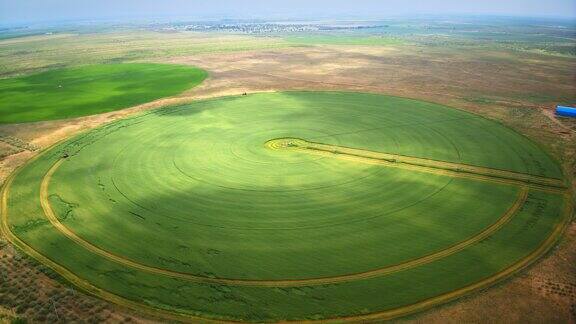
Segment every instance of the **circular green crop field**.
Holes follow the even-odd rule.
[[[0,123],[16,123],[71,118],[113,111],[145,103],[164,97],[176,95],[201,83],[206,77],[208,73],[200,69],[187,66],[163,64],[132,63],[124,64],[92,65],[55,70],[22,77],[6,79],[0,79]]]
[[[515,273],[546,252],[560,234],[572,208],[559,166],[533,142],[498,123],[452,108],[414,100],[370,94],[331,92],[289,92],[221,98],[153,111],[103,126],[57,145],[29,163],[7,182],[3,195],[2,229],[13,242],[84,290],[120,304],[173,318],[248,321],[290,321],[340,319],[360,320],[393,318],[439,304],[486,286]]]

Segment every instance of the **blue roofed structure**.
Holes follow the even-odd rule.
[[[576,108],[572,107],[564,106],[560,106],[559,104],[556,109],[556,114],[557,116],[568,117],[576,118]]]

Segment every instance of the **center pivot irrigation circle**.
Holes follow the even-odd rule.
[[[528,139],[499,124],[465,112],[435,104],[401,98],[359,93],[323,92],[287,92],[223,98],[157,110],[103,126],[51,148],[21,169],[3,188],[2,230],[13,242],[81,288],[116,303],[177,319],[253,321],[292,321],[338,319],[361,320],[393,318],[444,302],[491,284],[521,269],[547,251],[561,232],[572,208],[560,169],[554,160]]]

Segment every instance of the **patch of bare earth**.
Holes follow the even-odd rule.
[[[174,63],[198,65],[209,70],[214,80],[204,88],[196,89],[192,93],[204,94],[218,92],[229,88],[256,91],[277,89],[280,84],[282,89],[358,90],[376,92],[447,103],[455,99],[460,99],[469,105],[477,103],[529,107],[537,107],[533,99],[537,99],[543,106],[553,105],[560,98],[571,98],[576,92],[575,76],[576,64],[574,60],[553,57],[537,58],[532,54],[497,52],[476,49],[462,50],[409,46],[387,47],[339,47],[324,46],[311,48],[296,48],[266,51],[203,55],[191,57],[183,57],[161,60]]]
[[[576,92],[576,61],[569,59],[531,54],[472,49],[409,46],[387,47],[351,47],[319,46],[314,47],[231,53],[160,59],[155,61],[196,65],[208,70],[211,76],[204,84],[178,96],[111,113],[68,120],[9,125],[0,125],[0,133],[42,148],[48,147],[59,141],[102,124],[153,108],[187,103],[198,99],[254,92],[289,90],[345,90],[371,92],[408,97],[445,104],[474,112],[503,122],[546,146],[563,165],[575,189],[576,165],[576,127],[568,122],[556,120],[551,111],[554,104],[573,97]],[[530,269],[499,285],[452,303],[405,319],[400,322],[449,322],[520,322],[525,323],[574,322],[576,317],[576,224],[572,223],[557,248]],[[2,241],[0,245],[0,306],[34,321],[92,322],[147,321],[146,317],[132,313],[86,295],[54,279],[53,273],[25,257]],[[35,155],[38,151],[22,150],[2,142],[0,146],[0,183],[16,168]],[[16,151],[2,158],[2,152]]]

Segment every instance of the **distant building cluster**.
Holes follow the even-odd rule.
[[[267,23],[265,24],[231,24],[209,25],[196,25],[186,26],[185,30],[190,31],[206,31],[210,30],[242,33],[249,34],[261,34],[274,33],[297,32],[317,31],[320,29],[312,25],[288,25]]]
[[[171,25],[160,28],[166,31],[200,31],[204,32],[209,31],[217,31],[250,34],[262,34],[285,33],[310,32],[318,31],[341,30],[354,30],[372,28],[382,28],[388,26],[378,25],[352,25],[348,26],[338,25],[308,24],[269,23],[211,23],[204,22],[200,23],[194,23]]]

